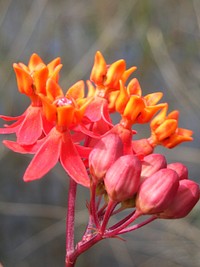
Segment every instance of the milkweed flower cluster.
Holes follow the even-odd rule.
[[[4,140],[4,145],[15,152],[34,155],[24,174],[24,181],[30,181],[41,178],[46,174],[59,162],[67,173],[71,182],[68,212],[66,266],[74,266],[78,256],[97,242],[104,238],[114,237],[135,230],[156,219],[171,219],[184,217],[189,213],[198,201],[200,197],[199,185],[188,178],[188,171],[186,166],[181,163],[168,163],[163,155],[154,153],[156,146],[161,145],[170,149],[186,141],[192,141],[192,131],[187,129],[179,128],[178,121],[179,114],[177,110],[168,113],[168,103],[159,103],[163,94],[159,92],[143,95],[139,81],[135,78],[130,79],[131,74],[136,70],[135,66],[127,69],[125,60],[121,59],[109,65],[106,62],[102,54],[98,51],[95,56],[90,78],[85,82],[81,80],[74,84],[65,93],[59,84],[59,72],[62,66],[60,58],[55,59],[46,65],[36,53],[31,56],[28,65],[21,63],[13,64],[19,92],[29,97],[31,103],[22,115],[15,117],[1,115],[0,118],[9,123],[0,129],[0,134],[16,134],[16,141]],[[88,205],[89,215],[88,225],[80,242],[75,247],[73,241],[73,223],[75,196],[75,188],[77,184],[89,188],[91,197]],[[149,124],[151,135],[146,138],[139,138],[137,133],[134,129],[134,124]],[[125,210],[130,213],[113,225],[109,223],[110,217]],[[114,124],[111,115],[117,113],[120,118],[119,122]],[[136,219],[143,216],[145,218],[141,223],[135,223]],[[149,215],[148,219],[143,215]]]

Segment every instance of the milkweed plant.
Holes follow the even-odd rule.
[[[33,154],[33,157],[24,174],[23,179],[27,182],[42,178],[46,174],[59,162],[67,173],[69,181],[66,227],[66,250],[65,267],[74,267],[78,256],[103,239],[112,238],[120,238],[125,233],[134,231],[157,219],[175,219],[185,217],[192,209],[200,198],[200,189],[197,183],[189,179],[187,166],[179,162],[167,163],[165,156],[154,152],[157,146],[162,146],[171,149],[183,142],[193,140],[191,130],[180,128],[178,124],[179,113],[176,109],[168,114],[168,103],[159,103],[163,93],[157,92],[143,95],[139,81],[135,78],[130,79],[130,75],[136,70],[135,66],[127,69],[125,60],[121,59],[111,64],[107,64],[101,52],[97,51],[95,57],[89,80],[85,82],[81,80],[72,85],[65,94],[59,83],[59,73],[62,67],[60,58],[56,58],[46,65],[36,53],[31,55],[28,65],[21,63],[14,63],[13,66],[19,92],[30,98],[30,104],[23,114],[15,117],[0,115],[1,119],[5,121],[4,127],[0,129],[0,134],[15,134],[17,141],[3,140],[3,144],[12,151],[23,154]],[[82,237],[76,245],[74,239],[75,206],[77,186],[86,187],[90,193],[90,198],[86,205],[88,210],[88,222]],[[134,128],[135,124],[145,124],[149,124],[150,134],[149,138],[141,138]],[[121,212],[118,221],[113,224],[110,219]],[[118,114],[119,120],[118,124],[113,122],[113,114]],[[124,216],[123,210],[127,211]]]

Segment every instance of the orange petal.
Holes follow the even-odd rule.
[[[116,110],[117,111],[122,114],[123,113],[126,106],[129,100],[129,96],[128,95],[125,87],[123,83],[122,82],[121,80],[120,83],[120,89],[119,93],[115,102],[115,106]]]
[[[88,80],[86,81],[88,89],[87,97],[90,98],[88,97],[93,97],[95,94],[95,90],[96,90],[92,83],[90,83],[92,82]]]
[[[166,115],[168,107],[168,106],[167,102],[164,107],[159,113],[159,114],[154,117],[150,124],[151,129],[154,130],[166,119]]]
[[[108,102],[108,106],[110,113],[114,112],[116,111],[115,106],[116,101],[119,94],[119,92],[117,89],[116,91],[112,91],[108,94],[107,98]]]
[[[62,64],[60,64],[60,58],[57,58],[55,59],[48,64],[47,67],[49,71],[49,73],[48,77],[54,79],[57,83],[59,79],[59,73],[62,67]]]
[[[57,98],[59,97],[63,97],[64,96],[63,92],[61,88],[56,82],[56,81],[52,79],[48,79],[47,81],[46,90],[46,94],[48,99],[52,102]]]
[[[106,77],[106,80],[104,84],[106,86],[112,87],[110,88],[115,89],[119,88],[119,80],[121,79],[124,72],[126,68],[126,63],[123,59],[119,60],[110,65],[110,67],[108,69]]]
[[[173,119],[178,120],[179,116],[179,111],[177,110],[175,110],[171,112],[167,115],[167,119]]]
[[[70,105],[68,105],[66,106],[58,107],[57,110],[57,126],[59,127],[63,127],[63,129],[65,129],[69,127],[72,123],[74,115],[74,107]]]
[[[163,145],[166,147],[171,149],[172,148],[178,145],[183,142],[190,141],[191,141],[194,139],[190,136],[192,135],[192,131],[185,129],[178,128],[176,133],[175,133],[172,135],[167,139],[162,142],[162,146]]]
[[[94,83],[98,85],[102,85],[107,72],[107,67],[106,62],[104,58],[100,52],[98,51],[97,50],[95,57],[94,64],[91,73],[90,78]]]
[[[136,95],[141,96],[142,94],[142,90],[140,86],[139,81],[135,78],[133,78],[129,83],[127,87],[127,91],[129,95]]]
[[[45,95],[46,93],[46,83],[48,76],[48,70],[46,66],[43,66],[41,69],[34,72],[33,73],[33,81],[36,89],[35,93],[38,94],[36,93],[41,93]]]
[[[135,121],[138,116],[142,111],[145,107],[144,101],[139,96],[133,95],[132,95],[129,100],[124,111],[124,112],[123,116],[127,118],[129,120],[133,122]]]
[[[156,93],[152,93],[145,96],[144,97],[145,100],[147,105],[149,106],[157,104],[158,101],[162,98],[163,94],[162,92],[154,92]]]
[[[51,99],[49,99],[45,96],[41,94],[39,94],[39,96],[42,102],[43,108],[44,113],[47,120],[53,123],[57,122],[56,121],[56,109],[55,105],[53,105],[50,100]]]
[[[30,75],[23,69],[18,66],[18,64],[14,63],[13,66],[16,76],[18,88],[20,92],[25,94],[29,96],[33,95],[34,94],[33,81]]]
[[[124,72],[121,79],[125,84],[126,82],[129,77],[137,68],[138,67],[134,66],[130,68],[124,71]]]
[[[47,63],[47,67],[49,71],[50,76],[54,71],[55,69],[58,65],[61,65],[61,61],[60,57],[58,57],[53,60],[48,64]]]
[[[82,80],[79,81],[74,84],[74,85],[69,88],[66,94],[66,97],[69,96],[76,100],[76,99],[83,98],[84,96],[85,90],[84,86],[85,88],[84,81]]]
[[[31,72],[35,70],[41,63],[44,64],[44,63],[40,57],[35,53],[33,53],[30,58],[28,65],[28,67]]]
[[[168,119],[170,120],[166,120],[154,131],[156,136],[159,141],[165,140],[164,139],[169,137],[173,134],[174,134],[177,128],[177,121],[172,119]]]
[[[155,114],[157,112],[166,105],[164,104],[166,103],[163,103],[158,105],[152,106],[148,106],[143,109],[145,110],[142,110],[140,115],[138,116],[137,121],[139,123],[146,123],[150,121]]]

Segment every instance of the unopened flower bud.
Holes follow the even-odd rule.
[[[104,179],[105,187],[109,197],[114,201],[121,202],[133,197],[136,192],[137,192],[139,185],[140,181],[141,163],[139,159],[136,156],[132,155],[124,155],[126,156],[121,156],[109,169],[106,174]]]
[[[193,181],[186,179],[179,181],[179,187],[177,192],[175,196],[170,204],[166,210],[159,215],[158,216],[159,218],[168,219],[174,219],[181,218],[187,216],[190,211],[191,211],[198,201],[200,197],[200,189],[198,184]]]
[[[179,184],[179,180],[178,176],[176,172],[170,169],[165,168],[158,171],[143,181],[139,188],[136,200],[136,208],[141,212],[144,214],[152,214],[159,213],[165,210],[169,205],[173,199],[178,189]]]
[[[176,171],[178,175],[180,180],[187,179],[188,179],[188,170],[186,166],[181,163],[177,162],[173,163],[171,163],[167,165],[167,168],[171,169]]]
[[[92,175],[92,180],[93,178],[97,182],[103,181],[102,180],[110,166],[121,156],[123,155],[123,144],[120,138],[117,134],[115,134],[111,133],[107,135],[100,139],[91,152],[89,156],[89,163],[90,171]]]
[[[161,169],[166,168],[167,164],[166,160],[164,156],[160,154],[151,154],[143,158],[142,164],[141,179],[143,180],[154,174],[156,172]]]

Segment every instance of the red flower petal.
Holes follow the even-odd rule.
[[[69,134],[70,133],[65,133],[65,135],[63,135],[64,138],[61,149],[60,160],[63,167],[65,169],[69,176],[73,178],[77,183],[89,188],[90,182],[85,166],[80,157],[73,143]]]
[[[6,128],[0,128],[0,134],[7,134],[16,133],[18,130],[25,117],[23,113],[21,116],[16,117],[0,116],[1,119],[8,121],[17,120],[17,121],[9,125],[8,124],[4,124],[4,127]]]
[[[13,141],[7,140],[3,140],[3,143],[6,147],[15,152],[23,154],[34,154],[38,151],[42,144],[43,142],[44,144],[44,139],[42,139],[40,140],[35,143],[31,145],[21,145],[18,143]]]
[[[40,179],[43,176],[55,166],[58,161],[61,149],[62,139],[62,134],[59,132],[54,128],[52,130],[46,138],[45,142],[42,145],[38,151],[35,155],[25,172],[24,177],[23,176],[24,181],[31,181],[36,179]]]
[[[43,128],[42,117],[41,113],[42,111],[41,107],[35,107],[29,106],[29,108],[27,110],[26,116],[17,133],[17,142],[22,145],[30,145],[36,142],[40,137],[42,133]]]
[[[107,105],[107,103],[105,99],[101,98],[98,98],[98,97],[94,99],[88,106],[86,110],[85,115],[87,117],[93,122],[99,121],[101,119],[102,115],[102,106]]]

